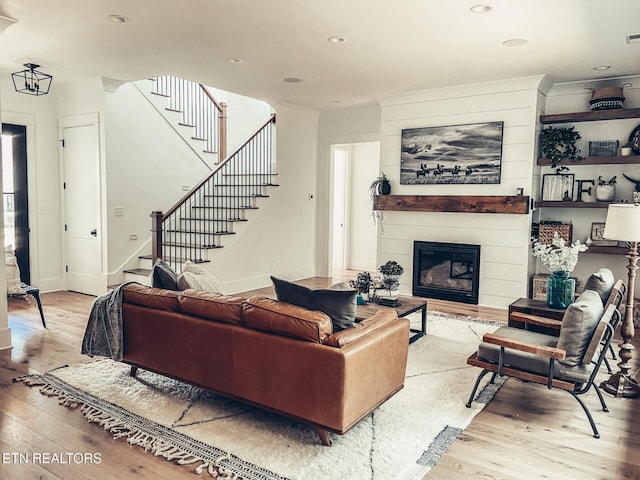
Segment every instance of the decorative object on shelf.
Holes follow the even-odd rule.
[[[640,155],[640,125],[638,125],[631,133],[628,140],[631,145],[632,151],[635,155]]]
[[[592,222],[591,233],[590,237],[592,244],[596,246],[617,246],[617,240],[606,239],[604,235],[605,223],[599,222]]]
[[[598,176],[597,184],[595,190],[596,201],[601,202],[612,202],[615,200],[616,188],[616,176],[614,176],[609,180],[604,180],[602,176]]]
[[[583,193],[587,193],[590,197],[592,192],[592,187],[584,188],[583,186],[584,184],[588,184],[595,185],[595,181],[591,179],[587,180],[575,180],[578,185],[578,189],[576,202],[583,202],[583,201],[582,197]]]
[[[546,300],[548,279],[550,275],[548,274],[535,274],[532,279],[532,299],[537,300]]]
[[[541,261],[543,265],[547,266],[552,273],[548,278],[546,302],[549,307],[554,308],[566,308],[569,304],[573,302],[575,295],[575,280],[569,276],[577,264],[579,253],[585,251],[589,248],[578,240],[572,244],[569,244],[556,233],[550,245],[541,243],[536,239],[533,240],[533,247],[532,254]]]
[[[589,157],[612,157],[617,155],[620,142],[617,140],[603,140],[599,141],[589,141]]]
[[[633,152],[632,142],[626,142],[621,148],[621,156],[631,156]]]
[[[543,174],[542,191],[542,201],[570,201],[573,199],[575,174]]]
[[[488,122],[484,123],[403,129],[401,135],[401,161],[400,184],[500,184],[503,127],[505,122]]]
[[[589,102],[591,111],[617,109],[622,109],[625,98],[623,94],[623,87],[601,87],[592,89],[592,95]]]
[[[572,239],[572,224],[566,224],[556,221],[540,221],[538,228],[538,234],[536,238],[540,243],[550,245],[553,241],[556,235],[563,239],[567,243],[571,243]]]
[[[349,283],[350,286],[358,291],[357,300],[357,305],[363,305],[369,300],[369,296],[370,290],[372,284],[372,280],[371,276],[369,272],[364,271],[358,273],[355,280],[350,280]]]
[[[632,202],[635,203],[640,203],[640,180],[636,180],[627,176],[627,175],[623,173],[624,177],[635,185],[635,190],[632,194]]]
[[[627,266],[628,272],[627,294],[624,317],[620,329],[622,340],[619,353],[620,363],[617,364],[620,370],[601,384],[600,388],[618,397],[640,397],[640,387],[637,381],[629,374],[630,364],[634,348],[631,342],[635,333],[633,320],[634,316],[634,303],[635,281],[637,266],[638,251],[637,247],[640,236],[640,204],[613,204],[608,207],[604,234],[605,238],[631,242],[630,250],[628,256],[629,262]]]
[[[561,127],[549,126],[542,129],[540,136],[540,146],[543,156],[551,161],[551,166],[555,169],[565,158],[571,161],[579,161],[583,159],[580,155],[581,150],[575,144],[581,137],[580,133],[574,130],[574,126],[568,127]]]
[[[40,65],[29,63],[23,65],[27,67],[25,70],[17,72],[11,74],[14,86],[16,92],[37,96],[48,94],[53,76],[36,70]]]

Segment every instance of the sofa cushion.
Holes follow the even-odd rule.
[[[569,305],[563,316],[557,347],[566,351],[566,358],[559,362],[569,366],[576,366],[581,363],[595,329],[603,314],[604,310],[601,298],[597,292],[590,290],[585,290],[576,301]]]
[[[178,298],[180,306],[181,312],[186,314],[208,319],[227,323],[238,324],[242,324],[242,312],[244,299],[240,297],[223,295],[201,291],[191,290],[189,289],[182,292]]]
[[[317,343],[323,343],[332,332],[332,326],[331,319],[325,314],[319,311],[314,311],[265,297],[256,296],[248,298],[243,306],[242,318],[245,325],[250,328]]]
[[[329,346],[342,347],[362,338],[371,333],[398,319],[396,311],[391,309],[381,309],[372,316],[356,324],[354,327],[334,333],[327,338],[324,343]]]
[[[152,287],[165,289],[169,290],[178,291],[179,289],[177,282],[177,275],[173,268],[168,263],[159,257],[154,264],[150,275],[151,285]]]
[[[131,283],[124,286],[123,293],[123,298],[124,302],[131,303],[151,308],[155,308],[165,310],[180,311],[180,308],[178,299],[180,292],[150,287],[135,283]]]
[[[592,273],[585,283],[584,291],[589,290],[594,291],[600,295],[602,303],[605,304],[608,300],[610,294],[615,282],[615,279],[611,270],[607,268],[601,268],[596,272]]]
[[[309,309],[321,311],[331,318],[334,332],[349,328],[355,325],[356,303],[357,291],[344,284],[337,284],[327,289],[311,289],[305,286],[279,279],[271,276],[276,296],[278,300]]]
[[[182,290],[190,289],[213,293],[223,294],[225,293],[219,281],[209,272],[191,261],[187,260],[184,265],[182,273],[177,278],[177,284],[179,289]]]

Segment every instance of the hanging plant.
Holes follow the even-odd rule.
[[[550,160],[552,168],[556,168],[562,161],[565,158],[571,161],[580,161],[584,158],[580,156],[581,149],[577,148],[576,143],[581,137],[580,133],[574,130],[574,127],[556,127],[550,126],[543,129],[540,134],[540,145],[543,156]]]

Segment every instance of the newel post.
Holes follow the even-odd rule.
[[[152,251],[152,262],[155,263],[158,258],[162,258],[162,221],[163,215],[161,211],[152,211],[150,215],[152,219],[151,237]]]
[[[219,161],[226,159],[227,155],[227,104],[223,102],[224,103],[220,103],[220,111],[219,116],[220,122],[219,143],[220,141],[219,156]]]

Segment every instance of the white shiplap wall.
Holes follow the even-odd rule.
[[[516,195],[516,188],[524,188],[524,195],[532,195],[533,178],[536,152],[537,120],[540,110],[540,91],[547,88],[544,77],[538,76],[495,82],[408,93],[380,100],[382,111],[381,169],[391,180],[393,194],[440,195]],[[384,212],[384,227],[379,233],[378,264],[393,258],[406,268],[401,280],[401,293],[411,293],[413,241],[417,240],[479,244],[481,249],[479,304],[506,308],[515,298],[527,296],[531,266],[529,247],[531,215],[451,213],[394,212]],[[497,185],[400,185],[400,142],[402,129],[487,122],[504,121],[501,183]]]

